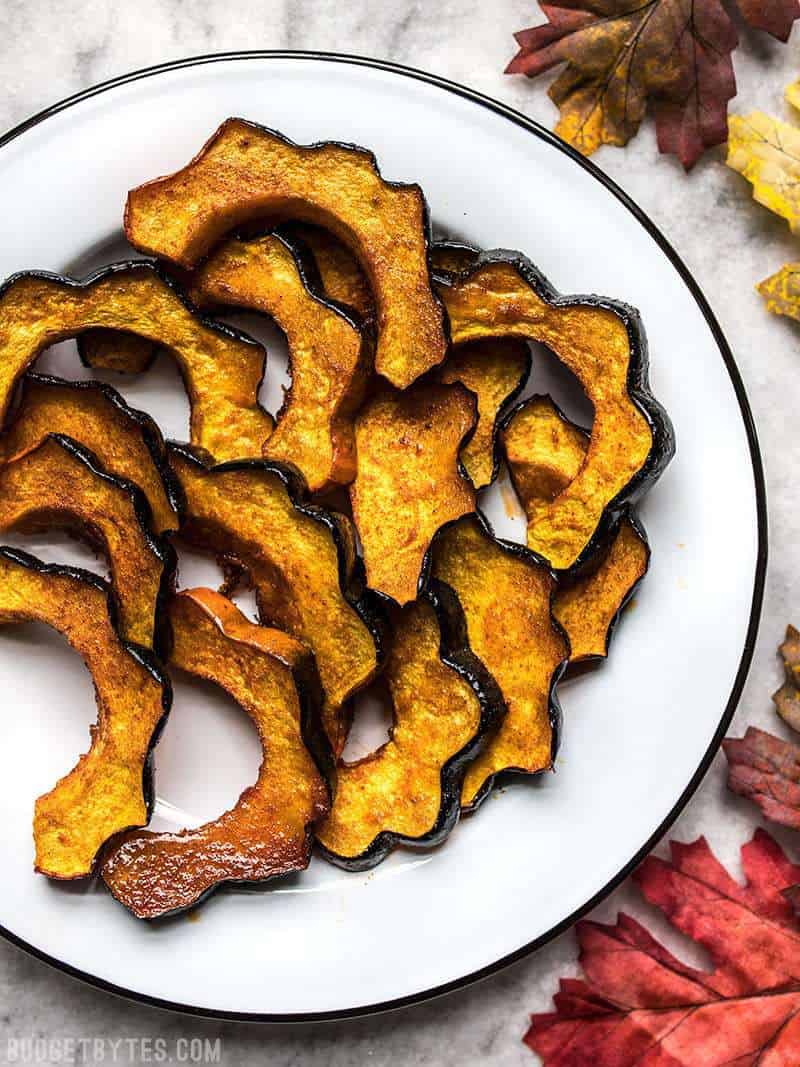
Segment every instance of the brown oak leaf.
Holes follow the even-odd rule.
[[[560,0],[559,4],[541,3],[548,23],[515,34],[520,50],[507,67],[507,73],[520,73],[533,77],[563,63],[567,66],[550,86],[549,94],[561,112],[556,132],[587,156],[603,144],[624,145],[636,134],[649,104],[654,115],[660,152],[676,154],[685,168],[690,169],[708,147],[724,142],[727,136],[727,103],[736,93],[732,54],[738,44],[738,32],[721,0]],[[786,41],[793,23],[800,15],[800,0],[739,0],[740,11],[749,24]]]
[[[709,971],[693,968],[678,960],[639,923],[622,913],[614,926],[583,921],[576,928],[585,979],[563,979],[554,1000],[556,1012],[533,1016],[524,1041],[541,1057],[545,1067],[796,1067],[800,1062],[800,926],[783,891],[800,881],[800,871],[767,833],[760,829],[741,852],[746,884],[742,887],[718,861],[703,838],[689,845],[671,843],[671,863],[650,856],[633,876],[646,899],[660,909],[675,927],[708,950],[714,967]]]

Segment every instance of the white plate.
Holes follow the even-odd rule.
[[[189,61],[133,75],[73,98],[8,135],[0,156],[0,275],[23,269],[90,268],[118,253],[122,207],[128,187],[184,164],[226,116],[241,115],[280,130],[299,143],[333,138],[371,147],[388,179],[422,182],[436,226],[481,245],[522,248],[562,292],[596,292],[624,299],[641,309],[650,344],[652,387],[675,421],[678,455],[641,510],[654,549],[651,573],[619,630],[609,665],[561,688],[565,732],[556,774],[502,790],[432,855],[397,855],[369,875],[345,874],[316,859],[307,873],[259,894],[219,893],[196,916],[149,927],[134,920],[102,890],[56,887],[32,873],[31,804],[84,748],[93,710],[88,677],[62,641],[37,630],[8,628],[0,640],[0,700],[5,709],[0,759],[1,921],[6,936],[72,974],[138,998],[202,1013],[267,1018],[345,1015],[422,999],[490,972],[549,939],[617,883],[666,828],[707,768],[740,693],[754,642],[764,577],[766,537],[763,479],[753,425],[733,359],[698,288],[654,226],[602,174],[523,116],[457,86],[387,64],[312,55],[260,54]],[[160,824],[214,815],[254,777],[259,755],[254,736],[241,716],[203,690],[182,683],[156,762]],[[132,402],[152,412],[171,436],[185,436],[186,407],[174,369],[165,367],[122,390]],[[97,563],[63,542],[34,542],[31,550],[53,559]],[[39,365],[86,378],[71,346],[62,347]]]

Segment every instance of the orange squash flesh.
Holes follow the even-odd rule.
[[[395,714],[390,739],[373,753],[355,763],[340,763],[337,772],[337,790],[331,814],[319,829],[318,839],[326,858],[349,869],[365,869],[379,862],[398,844],[427,846],[439,843],[454,825],[458,812],[459,788],[463,775],[463,764],[454,781],[446,781],[446,769],[480,733],[483,713],[476,690],[442,651],[443,636],[433,605],[423,598],[398,610],[384,675]]]
[[[272,419],[258,406],[257,395],[264,369],[264,352],[260,345],[223,327],[206,323],[193,314],[170,283],[148,262],[133,262],[112,266],[80,284],[54,275],[26,274],[13,276],[0,290],[0,343],[4,356],[0,370],[0,424],[5,419],[17,380],[45,348],[96,327],[133,332],[166,348],[177,361],[185,383],[191,407],[191,441],[219,460],[261,454],[261,446],[272,430]]]
[[[144,337],[135,334],[104,328],[89,329],[77,338],[79,354],[84,365],[93,368],[113,371],[121,374],[132,375],[140,374],[148,370],[156,354],[158,345]]]
[[[164,444],[157,426],[149,416],[129,408],[120,395],[107,386],[96,382],[73,382],[28,373],[22,380],[20,402],[14,413],[14,421],[0,441],[0,449],[5,463],[35,448],[51,433],[69,436],[91,451],[100,461],[106,471],[116,477],[130,482],[143,491],[150,507],[153,529],[159,534],[178,529],[178,520],[174,481],[166,465]]]
[[[256,782],[244,791],[232,809],[200,827],[173,834],[137,830],[120,837],[104,860],[101,874],[113,895],[139,918],[152,919],[192,907],[224,883],[254,883],[306,869],[310,860],[313,828],[331,809],[327,784],[305,741],[310,737],[318,747],[326,744],[321,718],[321,691],[310,651],[305,646],[281,631],[253,624],[226,598],[205,588],[179,593],[169,605],[174,642],[170,664],[223,687],[240,705],[256,726],[264,755]]]
[[[355,475],[353,413],[361,400],[373,359],[370,336],[362,334],[344,314],[310,293],[295,253],[280,236],[272,234],[252,240],[228,240],[198,270],[192,279],[192,296],[201,307],[236,306],[271,316],[287,337],[292,384],[276,420],[276,427],[262,449],[265,458],[292,463],[303,475],[311,491],[322,491],[336,484],[348,484]]]
[[[129,240],[138,250],[162,257],[191,270],[229,230],[253,218],[296,219],[324,226],[352,250],[368,276],[377,308],[378,343],[376,353],[376,370],[402,389],[445,357],[446,342],[443,312],[431,289],[427,259],[427,212],[419,186],[388,183],[381,177],[371,152],[331,142],[300,147],[274,132],[237,118],[227,119],[188,166],[170,176],[157,179],[129,192],[124,226]]]
[[[459,471],[458,456],[463,441],[476,422],[475,398],[460,385],[438,385],[425,382],[401,393],[387,388],[380,391],[363,407],[356,420],[357,476],[350,488],[354,519],[362,545],[368,585],[402,605],[416,598],[431,540],[442,525],[474,509],[475,495],[471,484]]]
[[[449,354],[439,373],[440,380],[444,383],[460,382],[477,397],[478,420],[473,434],[463,447],[460,454],[461,461],[475,488],[480,489],[490,484],[496,475],[497,465],[495,442],[497,424],[508,405],[520,391],[529,373],[531,362],[530,352],[525,342],[506,338],[472,342],[458,346]]]
[[[487,254],[470,270],[439,286],[449,316],[453,343],[497,337],[515,337],[544,342],[578,378],[594,408],[594,426],[584,463],[569,485],[542,510],[535,525],[529,528],[528,545],[560,571],[571,567],[591,552],[592,543],[609,505],[655,462],[657,451],[650,422],[633,398],[630,380],[644,362],[643,342],[633,310],[593,298],[566,299],[558,296],[524,257],[507,258],[500,254]]]
[[[463,608],[470,647],[496,681],[509,710],[496,736],[468,768],[461,794],[464,809],[474,809],[488,794],[496,774],[509,770],[535,773],[552,767],[557,739],[558,708],[553,691],[569,654],[569,645],[550,612],[554,580],[548,566],[521,547],[496,540],[483,520],[474,515],[466,517],[441,532],[432,545],[431,575],[451,587]]]
[[[171,692],[168,682],[141,650],[132,650],[123,643],[115,630],[107,585],[90,574],[40,563],[24,553],[0,549],[0,625],[33,621],[46,623],[64,636],[83,659],[94,680],[98,712],[97,724],[91,729],[91,746],[72,770],[36,802],[34,818],[35,864],[37,871],[57,879],[77,879],[91,875],[98,851],[109,838],[122,830],[147,824],[151,804],[150,753],[170,704]]]
[[[300,502],[302,492],[286,469],[264,462],[228,464],[208,469],[186,451],[170,446],[171,463],[186,497],[186,517],[180,535],[189,541],[240,562],[254,584],[262,623],[286,630],[313,650],[326,696],[324,715],[330,743],[338,755],[344,744],[346,734],[344,704],[351,695],[371,679],[379,666],[376,637],[368,622],[370,612],[360,593],[352,529],[344,516],[336,516]]]
[[[151,648],[158,635],[159,611],[162,595],[171,580],[173,554],[151,536],[145,523],[148,511],[143,495],[131,485],[113,478],[98,466],[93,456],[67,437],[49,436],[29,451],[18,456],[0,468],[0,530],[36,531],[63,527],[103,549],[109,561],[114,592],[119,605],[121,635],[125,640]]]
[[[599,559],[586,574],[560,583],[553,604],[554,614],[569,636],[571,647],[571,664],[608,656],[609,639],[618,616],[648,569],[649,550],[645,536],[637,521],[627,516],[622,518],[609,543],[599,553]],[[513,483],[532,526],[554,497],[563,491],[580,470],[589,442],[589,436],[565,418],[549,397],[536,396],[520,407],[503,432],[504,447]]]
[[[287,234],[291,240],[301,242],[311,255],[317,270],[322,291],[325,296],[355,313],[361,321],[374,317],[375,309],[368,280],[357,260],[346,246],[328,231],[319,226],[294,222],[281,227],[281,232]]]

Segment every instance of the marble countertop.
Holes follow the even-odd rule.
[[[551,126],[556,112],[546,95],[547,78],[533,82],[501,74],[513,50],[512,32],[537,20],[536,4],[519,0],[490,4],[476,0],[441,0],[436,5],[403,0],[366,2],[249,0],[223,5],[180,0],[140,0],[135,5],[99,0],[6,0],[0,7],[0,129],[8,128],[40,109],[82,88],[139,67],[208,52],[256,48],[305,48],[354,53],[397,61],[463,82]],[[649,214],[678,250],[709,299],[736,356],[753,407],[766,466],[770,520],[770,561],[765,606],[755,658],[732,732],[752,722],[781,733],[769,697],[781,676],[775,650],[800,595],[800,577],[793,577],[795,538],[800,531],[791,485],[800,459],[800,436],[792,433],[800,403],[800,327],[767,314],[752,287],[800,250],[785,223],[751,202],[750,185],[723,165],[723,152],[711,152],[687,178],[674,160],[658,156],[653,129],[649,123],[627,150],[604,149],[594,158]],[[264,1027],[199,1021],[124,1002],[67,978],[0,940],[0,1061],[10,1058],[8,1041],[24,1037],[92,1038],[221,1037],[224,1064],[327,1065],[338,1067],[405,1063],[523,1065],[535,1060],[520,1042],[528,1012],[547,1010],[559,976],[576,973],[574,937],[568,933],[534,956],[471,988],[424,1005],[372,1019],[311,1026]],[[705,833],[721,859],[737,870],[739,845],[753,831],[753,810],[724,792],[724,761],[719,757],[670,835],[686,841]],[[757,107],[784,117],[783,86],[797,76],[799,30],[787,48],[764,38],[745,40],[736,58],[739,93],[731,108],[741,112]],[[597,909],[596,918],[611,919],[621,907],[647,920],[657,935],[667,936],[664,923],[623,887]],[[116,1062],[129,1062],[123,1045]]]

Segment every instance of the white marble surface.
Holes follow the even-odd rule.
[[[136,4],[97,0],[4,0],[0,7],[0,130],[78,89],[137,68],[195,54],[250,48],[312,48],[387,58],[464,82],[550,125],[555,112],[545,93],[546,79],[534,83],[502,76],[513,49],[512,32],[538,19],[536,4],[519,0],[422,3],[319,0],[315,3],[240,0],[236,5],[185,0],[138,0]],[[711,153],[687,179],[673,160],[658,157],[652,127],[648,125],[628,150],[603,149],[595,158],[653,218],[677,248],[709,298],[736,355],[754,410],[766,465],[770,508],[770,564],[765,608],[754,663],[733,730],[739,734],[749,721],[782,732],[768,698],[780,678],[774,649],[793,610],[800,619],[800,576],[795,576],[795,538],[800,531],[792,484],[800,459],[796,427],[800,405],[800,326],[767,315],[752,285],[790,258],[800,258],[800,247],[784,223],[750,201],[750,186],[723,165],[721,151]],[[575,944],[571,933],[489,981],[426,1005],[373,1019],[315,1026],[261,1027],[202,1022],[123,1002],[79,984],[0,941],[0,1061],[11,1056],[8,1040],[23,1038],[135,1038],[222,1037],[224,1064],[327,1064],[343,1067],[366,1064],[529,1064],[535,1061],[520,1042],[529,1010],[546,1010],[559,975],[574,973]],[[671,834],[687,841],[704,832],[720,856],[735,867],[738,847],[756,822],[751,809],[724,792],[724,762],[719,758]],[[739,93],[732,110],[764,109],[785,116],[781,87],[797,76],[799,31],[786,49],[763,38],[744,40],[737,62]],[[664,932],[663,923],[623,888],[598,909],[597,917],[610,918],[623,906]],[[142,1053],[115,1045],[118,1063],[138,1061]],[[800,854],[800,842],[778,832],[777,836]]]

